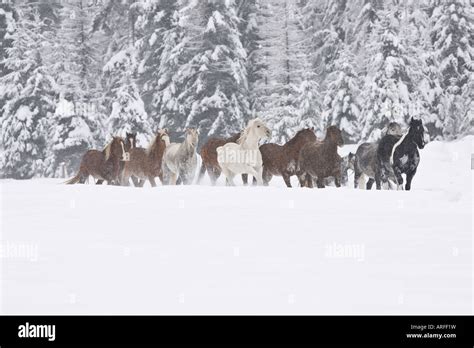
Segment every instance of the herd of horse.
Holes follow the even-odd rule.
[[[210,137],[202,147],[200,152],[202,163],[197,180],[198,185],[207,172],[213,186],[222,174],[226,177],[226,185],[234,186],[234,176],[241,175],[244,186],[249,183],[249,176],[253,177],[253,183],[259,185],[268,185],[274,176],[281,176],[287,187],[291,187],[290,177],[297,176],[300,187],[314,187],[323,188],[327,185],[348,185],[348,170],[354,171],[354,187],[370,189],[375,181],[377,189],[386,188],[393,189],[392,182],[396,184],[396,188],[410,190],[412,180],[416,172],[420,158],[418,149],[424,149],[424,128],[421,120],[411,119],[407,131],[403,132],[401,126],[395,122],[390,122],[382,132],[382,138],[378,141],[359,145],[355,154],[351,153],[342,158],[338,153],[338,148],[344,144],[341,130],[335,126],[328,126],[324,140],[317,139],[314,128],[306,128],[297,132],[295,136],[283,145],[268,143],[259,146],[260,140],[271,138],[271,130],[259,118],[250,121],[243,131],[228,138]],[[129,186],[131,179],[134,186],[142,187],[147,179],[154,188],[156,184],[155,178],[158,177],[163,185],[193,184],[197,168],[197,146],[200,132],[193,128],[186,128],[184,136],[184,142],[171,144],[168,129],[159,129],[147,149],[136,146],[137,133],[127,133],[125,138],[114,135],[104,150],[89,150],[83,156],[77,175],[66,182],[68,184],[85,183],[91,175],[99,185],[105,181],[109,184]],[[404,180],[401,174],[406,174],[406,182],[403,188]]]

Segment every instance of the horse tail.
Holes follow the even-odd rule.
[[[65,182],[64,183],[64,184],[69,185],[75,184],[79,182],[82,176],[82,174],[80,170],[79,171],[77,174],[77,175]]]

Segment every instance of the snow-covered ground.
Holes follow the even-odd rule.
[[[471,313],[473,292],[472,237],[472,196],[473,176],[470,167],[473,136],[460,141],[448,143],[432,142],[421,153],[421,162],[410,192],[355,190],[351,188],[287,189],[279,178],[273,180],[270,187],[240,187],[208,186],[133,188],[89,185],[65,186],[60,180],[0,181],[1,198],[1,312],[10,314],[111,313],[157,314],[186,313],[206,314],[223,313],[295,314],[432,313]],[[346,153],[355,147],[345,147],[340,153]]]

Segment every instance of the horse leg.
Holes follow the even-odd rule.
[[[249,167],[248,170],[248,174],[252,175],[256,180],[258,186],[262,186],[263,185],[263,181],[262,177],[263,173],[263,167],[256,169],[252,167]]]
[[[362,172],[358,167],[357,162],[354,167],[354,187],[355,189],[360,188],[360,189],[364,187],[360,184],[363,183],[364,177]]]
[[[222,172],[226,178],[226,186],[235,186],[234,181],[233,183],[233,179],[235,175],[235,174],[226,168],[222,168]]]
[[[305,176],[305,185],[304,187],[312,188],[314,187],[313,180],[312,176],[310,174],[306,173]]]
[[[172,172],[170,173],[170,177],[169,184],[172,185],[176,185],[177,183],[177,174]]]
[[[290,175],[287,173],[283,173],[283,179],[287,187],[289,188],[293,187],[291,185]],[[266,185],[267,187],[270,180],[271,180],[272,176],[271,174],[267,173],[267,175],[264,175],[264,181]]]
[[[335,186],[338,188],[342,187],[341,186],[341,178],[339,176],[335,176],[334,178],[335,182]]]
[[[134,186],[135,187],[140,187],[140,185],[141,179],[137,178],[136,176],[132,176],[132,178],[131,176],[132,182]],[[129,184],[129,180],[127,179],[125,183],[126,187],[127,186],[131,185]],[[124,184],[122,181],[122,185]]]
[[[367,181],[366,188],[367,190],[371,190],[372,187],[374,182],[375,182],[375,179],[373,178],[369,178],[368,183]]]
[[[318,177],[316,181],[317,187],[320,188],[325,188],[324,181],[322,178]]]
[[[227,175],[226,178],[226,186],[235,186],[235,184],[233,180],[235,176],[235,174],[233,173],[229,173],[228,177]]]
[[[411,188],[411,183],[413,178],[416,173],[417,169],[415,167],[415,169],[411,171],[406,173],[406,181],[405,190],[409,191]]]
[[[244,174],[240,175],[242,176],[243,185],[246,186],[248,185],[248,174]]]
[[[102,185],[102,184],[104,181],[104,179],[99,179],[98,181],[97,179],[96,185]]]
[[[401,172],[399,168],[394,166],[393,169],[394,174],[395,174],[397,185],[397,190],[403,190],[403,177],[401,176]],[[407,184],[408,182],[408,173],[407,175]]]
[[[376,190],[381,190],[381,175],[380,170],[376,170],[375,175],[375,176]]]
[[[158,175],[159,178],[162,184],[163,186],[164,184],[164,182],[163,171],[161,170]]]
[[[221,171],[218,167],[213,167],[212,165],[208,165],[206,168],[211,181],[211,183],[213,186],[215,185],[218,178],[220,177]]]
[[[199,184],[204,176],[206,172],[206,167],[204,163],[202,163],[201,166],[198,177],[197,182],[197,184]]]
[[[156,187],[157,186],[155,180],[156,179],[152,176],[149,176],[148,179],[152,187]]]
[[[300,172],[301,173],[297,173],[297,177],[300,185],[300,187],[305,187],[306,183],[306,173]]]

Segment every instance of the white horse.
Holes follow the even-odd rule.
[[[257,181],[258,186],[263,184],[262,176],[263,166],[261,153],[259,149],[259,141],[263,138],[269,138],[271,135],[271,130],[258,118],[250,121],[238,140],[237,143],[229,143],[217,148],[217,159],[222,171],[226,178],[226,184],[234,186],[233,178],[239,174],[245,174],[252,175]]]
[[[196,148],[198,141],[198,130],[191,128],[187,128],[185,134],[185,140],[182,144],[172,143],[166,147],[163,157],[162,164],[163,178],[164,184],[172,185],[176,185],[178,178],[180,178],[181,182],[186,185],[191,184],[195,175],[197,164]]]

